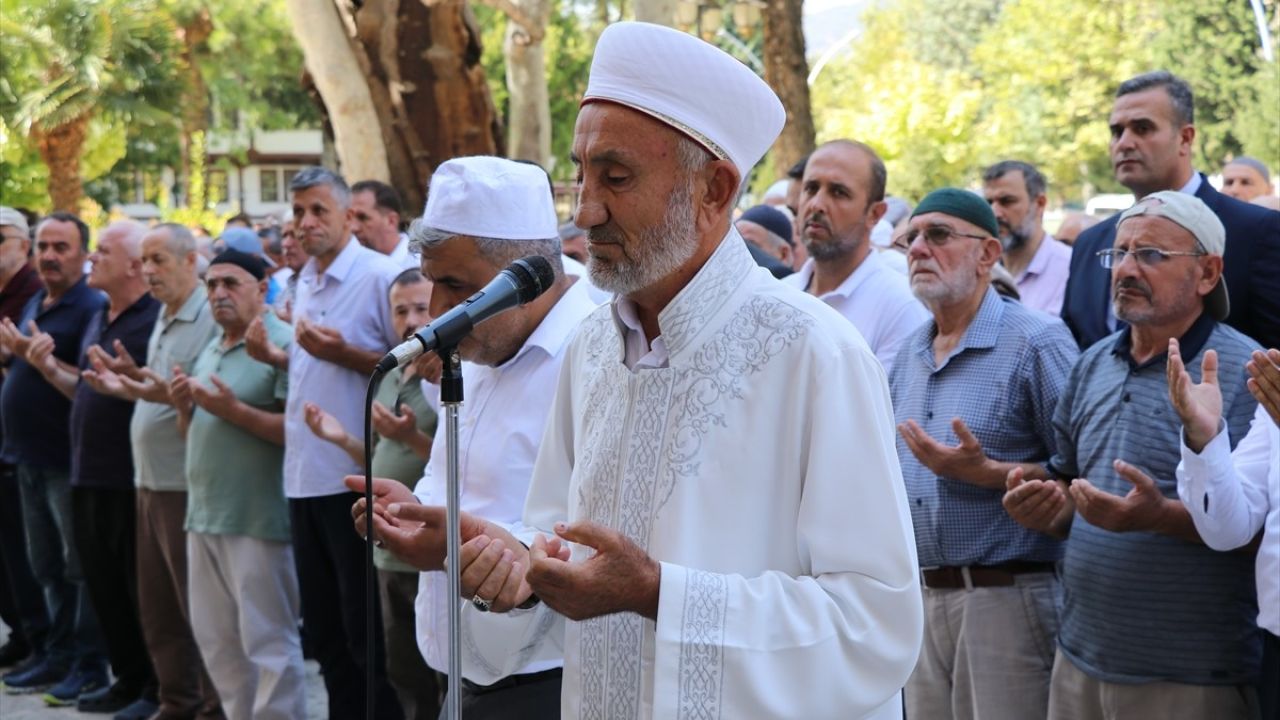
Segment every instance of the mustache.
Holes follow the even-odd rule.
[[[211,305],[213,309],[234,309],[234,303],[230,301],[224,300],[217,301],[213,301]]]
[[[1118,294],[1121,290],[1130,290],[1136,292],[1145,298],[1150,300],[1152,296],[1151,288],[1144,283],[1135,278],[1123,278],[1114,286],[1113,296]]]
[[[54,261],[41,261],[39,264],[39,269],[44,270],[61,271],[62,267],[61,263]]]
[[[806,225],[811,223],[819,225],[825,229],[830,230],[830,226],[824,212],[822,211],[815,211],[806,216],[804,220]]]
[[[623,244],[621,234],[611,227],[606,225],[592,227],[588,230],[587,235],[590,242],[598,244]]]

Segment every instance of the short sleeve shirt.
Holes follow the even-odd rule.
[[[16,356],[10,360],[5,383],[0,391],[0,410],[3,414],[5,431],[2,457],[5,462],[26,464],[44,468],[70,470],[71,445],[68,421],[72,401],[46,381],[41,372]],[[29,300],[16,323],[25,335],[28,324],[33,319],[41,331],[49,333],[54,339],[54,357],[70,365],[78,365],[83,336],[91,321],[107,303],[102,293],[87,286],[82,278],[46,309],[43,304],[48,292],[42,289]]]
[[[187,487],[184,469],[186,452],[185,441],[178,430],[175,409],[169,404],[138,400],[129,430],[134,452],[136,480],[138,487],[161,491],[185,491]],[[170,317],[161,312],[151,333],[147,351],[147,361],[149,368],[167,380],[171,377],[175,365],[180,366],[184,373],[190,374],[196,358],[217,330],[207,300],[207,293],[203,286],[197,285],[179,310]]]
[[[303,405],[311,401],[340,421],[345,428],[361,428],[368,376],[312,356],[294,342],[289,353],[290,394],[286,410],[285,487],[289,498],[305,498],[347,493],[342,477],[362,470],[342,449],[314,435],[305,422]],[[401,270],[387,257],[350,240],[325,271],[318,274],[315,257],[301,270],[292,317],[337,330],[349,345],[381,354],[402,340],[394,331],[388,297],[390,283]]]
[[[72,450],[71,485],[78,487],[130,489],[134,487],[134,468],[128,430],[136,403],[98,393],[85,382],[79,382],[76,387],[70,415],[71,446]],[[113,355],[115,341],[120,341],[138,366],[146,365],[147,342],[161,307],[160,303],[148,293],[142,296],[113,319],[109,318],[109,308],[105,307],[93,317],[82,339],[78,366],[82,371],[89,368],[87,352],[92,345],[98,345]]]
[[[193,413],[187,437],[186,473],[188,478],[187,531],[211,534],[242,535],[270,541],[288,542],[290,538],[287,504],[284,495],[282,476],[284,449],[196,406]],[[250,357],[242,340],[227,348],[223,348],[223,334],[218,332],[196,359],[192,377],[206,386],[215,373],[240,400],[253,407],[270,412],[281,412],[287,395],[287,373]],[[263,318],[270,342],[286,349],[292,340],[292,329],[267,311]]]

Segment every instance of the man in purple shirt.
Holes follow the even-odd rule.
[[[1023,305],[1057,317],[1061,311],[1072,252],[1071,247],[1055,239],[1043,230],[1043,216],[1047,201],[1045,177],[1033,166],[1023,161],[1005,160],[991,166],[983,172],[983,193],[995,214],[1000,232],[999,238],[1004,247],[1002,263],[1014,278]]]

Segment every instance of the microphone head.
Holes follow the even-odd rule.
[[[546,258],[539,256],[527,256],[512,263],[507,269],[516,278],[517,293],[520,305],[526,304],[542,294],[551,287],[555,280],[555,273],[550,263]]]

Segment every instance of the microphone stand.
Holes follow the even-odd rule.
[[[463,380],[460,368],[460,360],[456,347],[438,348],[437,352],[443,363],[441,382],[440,404],[445,419],[447,474],[446,508],[447,512],[447,559],[446,566],[448,594],[449,659],[447,676],[448,682],[444,720],[460,720],[461,658],[461,607],[460,562],[459,410],[463,398]]]

